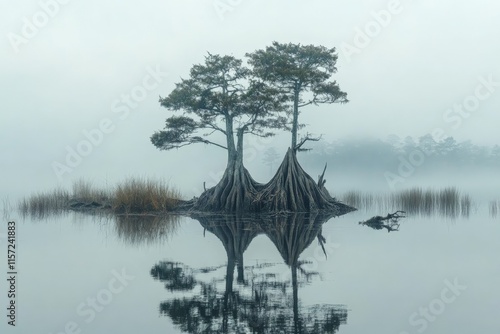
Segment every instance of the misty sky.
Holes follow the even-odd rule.
[[[50,189],[58,185],[67,186],[82,176],[99,184],[113,184],[127,176],[151,176],[168,178],[188,196],[192,196],[204,181],[210,182],[224,167],[225,152],[214,147],[194,146],[177,151],[161,152],[151,144],[149,138],[153,132],[162,128],[169,112],[159,106],[158,97],[167,95],[181,77],[186,77],[191,66],[202,61],[207,52],[243,57],[245,53],[264,48],[273,41],[321,45],[338,48],[338,72],[334,78],[348,95],[349,104],[313,107],[303,112],[301,120],[309,125],[309,132],[323,135],[326,140],[347,137],[369,136],[383,138],[390,134],[418,136],[440,129],[441,134],[482,144],[499,144],[498,127],[500,123],[500,44],[500,2],[491,0],[465,1],[450,0],[352,1],[343,0],[289,1],[233,0],[136,1],[120,0],[80,1],[76,0],[0,1],[1,56],[0,69],[2,108],[0,115],[0,182],[2,195],[25,193],[29,190]],[[54,162],[64,164],[69,150],[74,150],[96,127],[105,132],[71,171],[58,178],[53,169]],[[249,143],[254,152],[247,164],[260,164],[263,150],[270,145],[285,151],[289,136],[283,135],[269,141]]]

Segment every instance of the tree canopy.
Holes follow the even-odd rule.
[[[177,83],[175,88],[166,98],[160,98],[161,105],[171,111],[183,111],[182,115],[169,117],[166,121],[164,130],[155,132],[151,138],[152,143],[160,149],[167,150],[197,143],[211,144],[228,151],[229,160],[232,161],[242,157],[243,141],[243,135],[247,133],[264,137],[273,136],[273,129],[284,127],[285,120],[279,113],[282,107],[279,94],[276,89],[269,86],[253,77],[251,71],[243,65],[242,61],[231,56],[214,55],[209,53],[205,58],[205,63],[196,65],[191,68],[189,78]],[[208,139],[214,133],[222,134],[225,142]]]
[[[274,42],[271,46],[247,55],[248,64],[232,56],[206,54],[204,63],[192,66],[188,78],[180,81],[168,96],[160,99],[161,105],[171,111],[182,113],[167,118],[164,129],[156,132],[151,137],[152,143],[161,150],[168,150],[198,143],[209,144],[228,151],[228,161],[224,175],[216,186],[205,190],[191,208],[198,211],[253,212],[269,211],[278,212],[306,212],[324,210],[341,214],[353,209],[337,202],[324,188],[324,180],[317,184],[300,166],[294,154],[308,140],[319,140],[307,135],[297,143],[299,109],[311,105],[347,102],[346,93],[342,92],[336,82],[330,80],[336,69],[337,56],[334,48],[330,49],[322,46],[286,44]],[[292,130],[292,145],[277,173],[268,184],[261,184],[255,181],[244,167],[243,162],[244,135],[249,134],[264,137],[273,136],[278,129]]]
[[[347,94],[341,91],[336,81],[329,81],[333,74],[337,72],[336,64],[338,56],[335,52],[335,48],[328,48],[321,46],[294,44],[290,43],[286,44],[274,42],[263,50],[259,50],[248,54],[249,62],[253,67],[253,71],[256,76],[277,89],[286,96],[289,104],[289,113],[291,117],[291,148],[295,151],[300,149],[307,140],[318,140],[306,134],[298,144],[297,142],[297,133],[301,125],[298,120],[301,108],[312,105],[339,103],[348,103]]]

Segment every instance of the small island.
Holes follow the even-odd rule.
[[[139,179],[127,180],[113,191],[99,191],[82,181],[76,183],[72,194],[60,189],[45,196],[36,196],[21,203],[21,211],[42,211],[43,207],[56,210],[103,211],[119,214],[166,214],[170,213],[267,214],[304,213],[314,212],[334,216],[342,215],[356,209],[332,197],[325,187],[325,177],[326,165],[316,181],[304,171],[297,159],[298,152],[310,150],[303,146],[309,141],[319,141],[322,136],[314,136],[308,132],[298,136],[305,126],[298,119],[304,107],[325,104],[348,103],[347,95],[332,78],[336,71],[337,54],[335,48],[320,46],[273,42],[271,46],[246,54],[246,61],[230,56],[207,53],[204,64],[193,65],[186,79],[182,79],[166,97],[160,97],[159,103],[170,112],[163,129],[155,132],[150,138],[153,145],[161,150],[171,150],[194,144],[205,144],[227,151],[227,160],[224,174],[218,184],[202,192],[199,196],[189,200],[181,199],[179,193],[167,185]],[[291,145],[283,155],[283,161],[272,178],[265,184],[257,183],[244,165],[245,136],[271,137],[278,131],[289,131],[291,135]]]
[[[299,138],[298,133],[305,126],[299,122],[300,112],[305,106],[323,104],[348,103],[347,95],[331,77],[336,71],[337,55],[334,48],[311,45],[274,43],[265,49],[246,54],[246,63],[234,57],[209,54],[205,57],[205,63],[192,66],[188,79],[182,79],[168,96],[160,99],[161,105],[170,111],[182,113],[167,118],[165,128],[152,134],[151,143],[161,150],[170,150],[197,143],[211,145],[227,151],[227,164],[223,177],[217,185],[204,191],[199,197],[180,204],[183,209],[205,212],[244,213],[327,212],[338,215],[355,210],[330,196],[325,187],[324,173],[315,181],[303,170],[297,160],[296,153],[307,149],[302,146],[308,141],[318,141],[321,137],[315,137],[307,133]],[[291,145],[275,175],[267,184],[260,184],[253,179],[243,163],[244,141],[245,135],[266,137],[273,136],[277,130],[291,131]]]

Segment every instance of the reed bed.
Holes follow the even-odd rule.
[[[112,191],[100,189],[96,188],[91,182],[80,179],[73,183],[72,188],[72,199],[78,201],[87,202],[108,203],[113,196]]]
[[[179,202],[180,195],[178,191],[169,186],[165,181],[156,181],[145,179],[130,179],[118,185],[115,191],[112,206],[114,211],[118,213],[134,213],[155,212],[159,211],[163,212],[172,210]]]
[[[370,210],[374,209],[380,211],[392,211],[403,210],[410,214],[424,215],[429,216],[435,214],[452,217],[463,216],[468,217],[470,213],[473,204],[469,195],[465,194],[461,194],[459,190],[454,187],[449,187],[440,190],[436,190],[417,188],[413,188],[395,193],[391,194],[387,194],[375,195],[358,191],[350,191],[341,196],[341,200],[345,203],[359,209]]]
[[[47,215],[58,214],[73,209],[81,209],[92,208],[107,209],[112,212],[122,214],[155,213],[159,212],[164,213],[173,210],[180,200],[180,193],[175,189],[168,185],[165,181],[136,178],[130,178],[119,184],[113,189],[109,190],[105,190],[95,187],[92,183],[82,180],[76,181],[72,186],[72,192],[60,188],[47,192],[42,192],[26,197],[19,202],[18,207],[21,214],[34,216],[41,218]]]
[[[500,200],[491,200],[489,204],[489,212],[491,217],[496,218],[500,212]]]
[[[70,193],[66,189],[59,188],[52,191],[46,192],[40,192],[24,198],[19,203],[18,208],[22,215],[25,216],[29,215],[35,217],[42,218],[48,215],[54,215],[63,212],[67,207],[67,205],[71,197]]]

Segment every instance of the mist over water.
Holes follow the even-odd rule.
[[[8,222],[16,222],[17,327],[6,324],[8,280],[0,279],[0,333],[221,333],[405,333],[496,333],[500,327],[499,246],[500,221],[500,139],[497,134],[500,121],[500,83],[498,38],[500,1],[320,1],[313,2],[212,0],[208,1],[99,1],[30,0],[3,2],[0,21],[2,109],[0,116],[0,270],[7,275]],[[201,143],[166,152],[156,149],[149,138],[174,114],[161,106],[158,99],[166,97],[180,80],[188,78],[193,65],[203,63],[207,53],[245,59],[245,55],[275,42],[336,47],[336,72],[332,77],[346,94],[350,103],[310,105],[301,108],[299,136],[322,136],[321,141],[306,143],[313,150],[297,154],[301,166],[315,181],[325,168],[326,188],[332,196],[359,209],[339,217],[303,215],[264,217],[189,217],[177,215],[121,214],[67,210],[74,184],[87,184],[106,195],[131,178],[159,180],[188,200],[217,184],[226,169],[227,151]],[[278,130],[273,138],[245,137],[243,162],[255,181],[266,183],[273,177],[290,145],[290,132]],[[390,218],[401,209],[401,217]],[[218,143],[225,138],[209,137]]]

